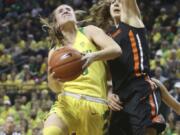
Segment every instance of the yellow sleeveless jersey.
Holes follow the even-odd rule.
[[[94,62],[86,69],[84,71],[78,78],[72,81],[66,82],[64,83],[63,87],[64,91],[67,91],[75,93],[88,95],[97,97],[104,98],[105,100],[107,93],[107,80],[105,63],[102,61],[98,61]],[[76,37],[73,47],[74,48],[79,51],[83,53],[89,53],[94,52],[98,50],[94,44],[85,36],[82,32],[78,31]]]

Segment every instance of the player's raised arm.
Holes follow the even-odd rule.
[[[137,27],[144,27],[144,25],[141,19],[141,14],[136,0],[118,0],[121,2],[122,6],[121,21],[126,23],[132,26]]]
[[[128,13],[129,15],[134,16],[139,16],[137,17],[141,18],[141,14],[138,6],[136,0],[121,0],[122,2],[122,9]]]

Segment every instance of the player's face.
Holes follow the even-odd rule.
[[[121,0],[111,0],[110,11],[110,15],[111,13],[112,18],[117,18],[118,17],[119,18],[120,17],[121,9]]]
[[[76,23],[76,19],[74,11],[70,6],[66,5],[62,5],[58,7],[55,11],[55,16],[56,22],[58,26],[61,26],[69,22],[71,22]]]

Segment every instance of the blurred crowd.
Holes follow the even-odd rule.
[[[13,132],[19,135],[40,135],[41,133],[43,117],[45,118],[53,102],[56,98],[55,94],[50,92],[47,86],[47,58],[48,48],[50,47],[49,38],[44,30],[43,32],[39,18],[42,17],[47,17],[55,7],[62,3],[70,4],[76,9],[86,11],[86,15],[88,16],[89,9],[99,0],[30,0],[32,1],[24,0],[0,0],[0,135],[4,133],[9,134]],[[179,0],[155,0],[151,1],[147,0],[137,0],[140,7],[144,23],[147,27],[149,44],[151,51],[150,55],[151,59],[150,64],[152,72],[152,75],[166,85],[171,94],[180,102],[180,14],[178,4]],[[161,111],[167,121],[167,126],[166,131],[162,134],[167,135],[176,135],[180,134],[180,117],[171,110],[166,105],[162,104]]]

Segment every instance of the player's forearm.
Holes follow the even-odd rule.
[[[172,97],[164,86],[161,86],[160,90],[161,88],[161,90],[162,99],[165,103],[166,104],[173,109],[176,113],[180,115],[180,103],[179,103]]]
[[[48,81],[48,86],[52,91],[56,93],[60,93],[63,87],[63,85],[56,82]]]
[[[94,58],[95,61],[100,60],[109,60],[113,59],[122,55],[122,52],[120,48],[116,48],[118,49],[111,47],[107,47],[109,48],[106,48],[96,52],[93,52]]]
[[[173,109],[176,113],[180,115],[180,103],[173,98],[169,93],[167,89],[161,82],[154,78],[151,79],[160,87],[160,88],[162,99],[164,103]]]

